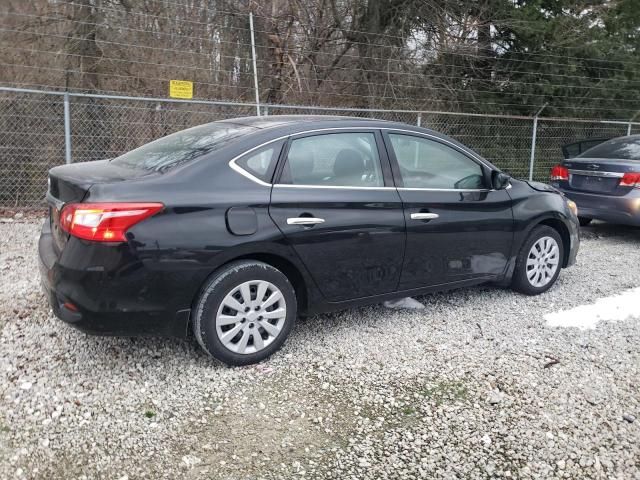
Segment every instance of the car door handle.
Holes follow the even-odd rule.
[[[411,213],[410,217],[414,220],[430,220],[439,218],[439,215],[435,213],[421,212],[419,213]]]
[[[321,218],[309,217],[291,217],[287,219],[287,225],[313,225],[320,224],[325,222],[325,220]]]

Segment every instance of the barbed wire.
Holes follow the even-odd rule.
[[[210,58],[211,54],[204,54],[200,52],[193,52],[182,49],[172,49],[105,40],[95,40],[101,43],[116,45],[131,49],[140,48],[172,52],[183,55],[187,54],[202,55]],[[350,58],[380,60],[390,61],[388,59],[380,57],[351,55],[332,52],[315,52],[308,50],[301,50],[297,52],[290,51],[303,57],[311,53],[321,56],[340,56]],[[437,74],[431,75],[422,73],[368,69],[363,69],[369,72],[374,73],[405,75],[414,76],[420,78],[443,78],[455,79],[459,77]],[[28,34],[58,38],[82,42],[94,40],[81,37],[66,36],[47,33],[27,32],[23,30],[0,28],[1,31],[23,34]],[[593,82],[593,78],[581,75],[572,75],[542,72],[536,72],[537,77],[554,77],[580,79]],[[607,86],[564,84],[562,85],[548,85],[557,88],[571,88],[607,90]],[[640,80],[634,80],[616,77],[597,78],[597,82],[610,82],[634,84],[640,83]],[[334,70],[352,70],[347,67],[341,67],[337,65],[323,65],[315,63],[311,65],[315,68],[330,68]],[[535,85],[539,83],[525,82],[508,79],[510,84],[524,84]],[[236,60],[243,57],[222,54],[218,52],[217,56]],[[478,73],[489,70],[493,67],[480,67],[474,66],[474,70]],[[151,65],[162,66],[166,64],[128,60],[132,63],[145,63]],[[445,68],[469,68],[463,65],[444,64]],[[533,72],[509,69],[509,73],[535,74]],[[183,65],[174,65],[181,68],[207,70],[206,68],[194,67]],[[270,62],[266,60],[257,59],[258,63],[262,65]],[[224,43],[213,39],[203,39],[216,43]],[[494,58],[492,57],[474,56],[474,58]],[[63,52],[55,52],[55,54],[66,54]],[[493,60],[501,60],[500,56]],[[472,57],[471,53],[465,55]],[[508,61],[519,61],[512,59]],[[231,42],[234,46],[236,43]]]
[[[96,40],[79,37],[67,36],[48,33],[41,34],[15,29],[0,28],[0,31],[15,33],[45,36],[63,39],[67,41],[71,40],[80,42],[85,41],[97,42],[125,47],[132,50],[139,49],[149,49],[176,53],[182,55],[189,54],[206,56],[209,60],[213,54],[187,51],[183,49],[172,49],[98,39]],[[370,69],[363,69],[365,72],[411,76],[422,79],[427,78],[437,78],[460,79],[460,76],[399,71]],[[581,79],[593,82],[594,78],[583,76],[552,73],[511,70],[508,72],[535,75],[539,77],[555,77]],[[552,87],[563,88],[596,89],[609,91],[609,88],[596,85],[555,84],[546,84]],[[597,78],[598,82],[635,83],[640,83],[640,80],[635,80],[613,77]],[[328,68],[335,70],[352,71],[354,68],[313,63],[309,65],[315,68]],[[330,52],[308,52],[296,52],[302,56],[311,53],[315,53],[320,56],[329,55],[337,56],[341,54]],[[238,59],[250,62],[251,58],[219,54],[215,53],[222,58]],[[509,84],[539,85],[539,82],[526,82],[509,79]],[[182,65],[172,65],[179,68],[198,69],[213,71],[209,68],[199,67],[193,67]],[[122,59],[133,63],[145,63],[151,65],[163,66],[163,64]],[[444,64],[443,67],[450,68],[469,68],[464,65],[452,65]],[[354,58],[364,58],[389,61],[380,57],[361,57],[349,55]],[[88,58],[105,59],[109,57],[86,55],[81,55]],[[267,60],[257,59],[257,63],[261,65],[272,63]],[[59,55],[77,55],[72,53],[60,52],[50,52]],[[20,47],[7,46],[2,48],[20,50]],[[481,73],[484,68],[473,67],[477,73]]]
[[[99,10],[115,11],[122,14],[152,17],[157,20],[160,19],[175,22],[194,24],[205,26],[210,29],[212,22],[202,22],[186,19],[178,19],[174,17],[164,16],[146,12],[127,12],[126,10],[98,5],[92,5],[91,8]],[[635,66],[640,66],[640,62],[634,62],[630,60],[617,60],[613,62],[611,60],[572,56],[567,56],[547,53],[535,52],[519,52],[513,52],[518,55],[542,57],[549,57],[560,58],[564,60],[570,59],[587,61],[589,62],[598,61],[602,62],[631,64]],[[390,34],[378,33],[374,33],[358,30],[339,28],[335,29],[340,32],[359,33],[380,36],[386,38],[390,38],[401,39],[406,41],[408,37],[395,36]],[[372,44],[367,42],[351,41],[352,45],[361,45],[374,46],[377,48],[398,48],[392,45],[376,44]],[[214,14],[233,15],[239,15],[248,16],[249,12],[238,12],[216,9]],[[248,25],[245,27],[241,27],[229,25],[217,25],[222,29],[240,29],[248,31]],[[567,66],[563,63],[543,62],[534,62],[537,63],[562,66]],[[86,5],[73,2],[68,2],[61,5],[71,5],[75,6],[86,7]],[[604,67],[591,66],[593,68],[617,71],[623,71],[623,70]],[[163,4],[168,5],[174,4],[185,8],[186,5],[173,2],[163,1]],[[254,14],[254,17],[269,19],[277,18],[263,15]],[[316,37],[306,34],[306,38],[320,39],[325,40],[325,37]],[[255,32],[271,34],[271,31],[261,30],[256,29]],[[447,52],[451,54],[468,55],[460,52]],[[485,58],[497,59],[502,57],[497,57],[490,55]],[[206,38],[198,37],[189,37],[196,39],[206,40]],[[310,26],[304,24],[297,22],[301,26]],[[244,43],[245,46],[250,46],[250,43]],[[67,21],[79,21],[77,20],[67,19]],[[531,62],[533,61],[519,60],[525,62]],[[562,49],[562,46],[556,47]]]
[[[340,28],[336,29],[343,32],[364,34],[368,36],[376,36],[380,37],[406,41],[409,36],[402,36],[378,32],[372,32],[356,29]],[[569,58],[579,60],[609,62],[613,61],[606,59],[597,59],[576,56],[570,57],[550,53],[528,52],[518,52],[519,55],[529,55],[553,57],[565,59]],[[253,14],[254,18],[260,18],[270,20],[285,20],[280,17],[288,17],[296,22],[298,26],[305,27],[316,27],[313,25],[304,23],[291,14],[287,13],[280,16],[260,14],[254,11]],[[157,19],[176,20],[175,17],[161,17],[155,14],[144,12],[128,12],[124,10],[95,5],[92,5],[91,8],[116,11],[136,15],[152,16]],[[206,9],[211,11],[210,7],[204,5],[200,6],[189,5],[178,2],[172,2],[168,0],[162,0],[161,6],[171,5],[183,8],[189,8],[199,11]],[[213,14],[218,15],[243,16],[248,17],[251,12],[244,12],[236,10],[232,11],[218,8],[214,8]],[[526,25],[527,23],[536,24],[535,21],[516,20],[508,19],[493,19],[493,23],[499,24],[503,22],[511,22]],[[208,25],[208,22],[200,22],[193,20],[181,20],[179,21],[203,25]],[[70,1],[65,5],[86,6],[85,5]],[[577,47],[557,46],[555,48],[564,49],[573,49]],[[627,60],[622,63],[627,62],[634,65],[640,65],[640,62],[635,62]],[[237,28],[239,27],[226,26],[223,28]],[[310,38],[323,39],[323,37],[307,37]],[[354,42],[357,43],[370,45],[365,42]],[[272,33],[267,30],[265,33]]]
[[[421,49],[416,35],[397,36],[380,33],[371,34],[383,39],[411,40],[417,44],[410,47],[352,40],[351,34],[368,33],[328,24],[329,36],[318,37],[299,30],[304,27],[313,27],[288,14],[267,16],[254,12],[256,18],[279,22],[286,18],[292,21],[292,45],[285,45],[278,60],[257,58],[261,79],[277,81],[282,86],[280,94],[300,94],[312,101],[325,98],[368,104],[372,102],[415,103],[418,99],[407,94],[419,92],[422,103],[453,106],[538,108],[544,101],[573,100],[554,107],[565,112],[636,112],[640,106],[640,99],[599,96],[600,92],[611,92],[619,83],[632,88],[640,84],[640,79],[628,78],[629,69],[597,66],[593,62],[621,65],[640,65],[627,60],[615,61],[532,52],[495,52],[487,55],[475,46],[477,52],[464,52],[473,46],[462,43],[461,50],[433,47]],[[12,74],[21,70],[59,72],[65,75],[79,75],[135,81],[148,90],[152,85],[171,80],[165,75],[171,70],[187,72],[196,85],[227,95],[247,95],[254,90],[247,78],[254,73],[251,68],[250,43],[220,38],[219,32],[230,29],[249,33],[248,23],[244,26],[141,12],[116,6],[90,5],[70,1],[50,4],[50,15],[0,10],[0,15],[34,19],[43,24],[20,28],[0,28],[0,32],[46,40],[58,39],[63,45],[59,51],[10,45],[0,46],[0,50],[32,56],[25,64],[10,60],[0,66],[13,68]],[[105,19],[113,21],[118,16],[117,39],[122,40],[122,32],[131,32],[136,41],[117,41],[72,34],[50,33],[51,21],[59,22],[72,32],[79,32],[78,25],[110,29],[109,23],[71,18],[59,11],[70,5],[108,13]],[[140,74],[113,66],[114,71],[88,71],[81,67],[65,67],[47,62],[46,56],[95,60],[95,64],[140,66]],[[170,25],[185,26],[198,25],[211,36],[201,36],[131,27],[132,18],[144,17],[144,22],[163,20]],[[132,53],[128,56],[92,55],[68,51],[67,44],[93,41],[102,51],[104,45],[113,45]],[[206,18],[234,15],[248,16],[249,12],[224,10],[201,4],[191,5],[163,0],[159,6],[172,5],[192,11],[206,11]],[[588,62],[589,75],[550,72],[533,66],[572,68],[581,67],[540,59],[557,58]],[[191,40],[220,48],[211,52],[193,51],[187,47],[166,48],[158,37],[167,38],[169,43]],[[172,53],[177,57],[191,55],[206,61],[137,59],[133,56],[146,51]],[[324,40],[329,49],[312,50],[306,43],[312,39]],[[139,44],[141,34],[155,36],[153,45]],[[402,50],[411,54],[419,52],[421,57],[397,58],[393,54]],[[428,94],[449,93],[455,98],[428,98]],[[418,71],[428,67],[442,68],[443,74]],[[370,50],[362,55],[351,50],[364,44]],[[239,53],[229,55],[223,47],[230,44]],[[488,97],[503,97],[506,101],[495,101],[491,98],[476,99],[476,94]],[[25,79],[20,85],[61,86],[26,82],[31,79]],[[468,64],[451,61],[451,57],[469,59]],[[99,90],[103,92],[121,93],[127,88],[124,84],[120,90]],[[271,49],[275,45],[259,43],[258,49]],[[222,67],[224,58],[230,60],[231,69]],[[531,64],[531,71],[512,68]],[[512,91],[517,86],[526,86],[529,91]],[[274,32],[258,28],[263,37]],[[376,69],[375,65],[385,62],[387,69]],[[281,74],[273,73],[274,68],[285,68]],[[442,85],[441,80],[452,80],[452,85]],[[61,76],[53,84],[69,81]],[[540,80],[518,79],[520,75]],[[580,91],[580,95],[564,93],[568,91]],[[361,85],[371,90],[364,95]],[[541,88],[554,90],[550,93],[541,92]],[[430,85],[424,85],[426,79],[435,81]],[[344,65],[354,59],[358,64]],[[336,71],[346,74],[337,78]],[[511,103],[514,97],[523,101]],[[560,83],[564,78],[572,83]],[[391,49],[390,56],[382,55]],[[102,86],[109,88],[107,80]],[[314,61],[306,60],[313,55]]]
[[[18,47],[1,46],[0,49],[6,49],[28,53],[40,53],[85,58],[92,58],[104,61],[136,64],[154,66],[165,68],[176,68],[190,70],[198,70],[214,74],[222,73],[233,75],[252,75],[250,71],[213,69],[209,67],[202,67],[139,61],[135,60],[103,56],[95,56],[62,52],[56,52],[34,49],[25,49]],[[366,82],[370,86],[374,86],[411,89],[416,90],[427,90],[469,93],[484,93],[517,96],[522,96],[522,92],[513,92],[503,89],[499,91],[469,88],[444,87],[398,83],[391,84],[387,82]],[[525,95],[547,99],[575,99],[573,95],[548,94],[529,92]],[[607,89],[602,87],[571,85],[560,85],[546,84],[547,87],[566,88],[577,88],[590,90],[595,89]],[[363,82],[349,80],[325,79],[322,83],[333,84],[341,84],[358,85]],[[592,102],[611,101],[609,97],[588,97],[587,99]],[[205,82],[197,82],[201,84],[230,87],[234,88],[237,84],[225,84]],[[534,86],[538,84],[532,82],[508,81],[509,86],[523,84]],[[640,105],[639,101],[628,99],[617,99],[616,102]],[[294,79],[309,81],[317,81],[316,78],[300,75]],[[28,68],[41,68],[37,65],[33,66],[18,64],[13,64],[14,66]],[[280,79],[279,76],[263,73],[262,77]],[[428,75],[412,74],[423,79],[429,77]],[[141,78],[150,78],[136,75],[122,77]],[[103,72],[90,72],[97,76],[103,75]],[[433,77],[440,78],[446,77],[441,75],[433,75]],[[305,93],[310,93],[310,90],[305,90]],[[451,76],[445,78],[459,78]],[[63,69],[68,72],[73,70]],[[379,73],[390,73],[382,71]],[[112,76],[114,74],[106,74]]]
[[[457,99],[451,100],[447,99],[429,98],[423,102],[423,106],[436,104],[449,106],[456,105],[493,106],[498,107],[502,106],[521,107],[529,107],[532,111],[540,107],[540,103],[517,103],[503,102],[477,101]],[[307,92],[315,95],[318,97],[334,97],[341,98],[370,100],[372,96],[363,94],[349,93],[326,92]],[[376,95],[376,100],[385,100],[406,101],[407,104],[415,104],[415,97],[398,96]],[[582,112],[596,112],[601,110],[600,108],[583,106],[567,106],[560,107],[564,110]],[[50,88],[49,86],[37,84],[20,82],[0,82],[10,85],[26,85]],[[638,110],[634,108],[616,108],[612,107],[607,110],[618,112],[630,112],[634,113]],[[122,92],[113,90],[98,89],[96,92],[118,94]],[[139,77],[111,74],[103,74],[106,76],[114,76],[128,78],[137,78]],[[196,81],[193,85],[222,85]],[[252,90],[252,86],[242,87],[231,86],[235,89],[248,90]],[[31,66],[30,68],[41,68],[61,71],[65,70],[46,67]],[[168,79],[153,78],[153,80],[166,82]],[[309,107],[314,105],[301,105],[301,107]],[[82,90],[70,88],[69,91]],[[0,62],[0,66],[8,65]],[[150,77],[141,77],[148,79]],[[352,107],[344,107],[348,109]]]

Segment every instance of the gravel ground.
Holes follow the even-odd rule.
[[[544,295],[531,298],[487,286],[418,298],[428,307],[421,311],[396,311],[375,306],[315,317],[299,322],[284,349],[263,365],[229,369],[205,357],[192,342],[178,340],[98,338],[82,334],[54,318],[40,292],[35,249],[40,224],[24,219],[0,226],[0,478],[108,478],[267,479],[316,478],[349,479],[420,478],[603,478],[640,479],[640,418],[640,365],[640,318],[600,323],[595,330],[545,327],[543,314],[578,306],[640,285],[640,229],[596,225],[586,229],[578,266],[563,271],[556,286]]]

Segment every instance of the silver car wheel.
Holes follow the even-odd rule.
[[[251,280],[234,287],[223,299],[218,309],[216,317],[216,333],[223,346],[235,353],[242,354],[251,354],[261,351],[273,342],[280,333],[286,321],[286,303],[282,292],[270,282],[262,280]]]
[[[532,286],[539,288],[546,286],[553,278],[559,267],[559,254],[560,252],[558,244],[554,238],[546,236],[537,240],[531,248],[527,257],[526,268],[526,275],[529,282]]]

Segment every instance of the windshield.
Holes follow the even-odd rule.
[[[640,138],[619,138],[604,142],[584,152],[576,158],[589,158],[612,159],[633,160],[640,161]]]
[[[255,131],[255,127],[224,122],[214,122],[178,132],[156,140],[124,154],[112,160],[114,164],[125,167],[158,172],[163,172],[197,158],[203,155],[222,148],[232,141],[250,132]]]

